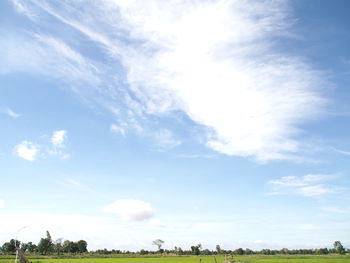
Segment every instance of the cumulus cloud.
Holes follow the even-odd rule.
[[[335,178],[334,175],[310,174],[303,176],[299,177],[295,176],[284,176],[279,179],[275,180],[270,180],[268,183],[273,186],[273,191],[269,193],[269,195],[292,194],[300,195],[302,196],[315,198],[338,192],[339,189],[336,186],[324,183],[327,181],[329,181]]]
[[[135,200],[129,199],[131,200],[118,200],[111,204],[105,206],[102,210],[105,212],[116,214],[122,219],[128,221],[142,221],[150,218],[154,216],[155,211],[154,210],[150,204],[144,201],[139,200]]]
[[[40,148],[37,144],[27,141],[22,141],[21,143],[14,147],[14,154],[21,158],[22,158],[28,161],[35,161],[37,157]]]
[[[51,138],[51,143],[56,147],[63,148],[64,146],[64,144],[63,144],[66,137],[67,131],[63,130],[56,130],[58,131],[54,131]]]
[[[32,142],[24,140],[19,144],[14,147],[13,152],[15,155],[26,160],[31,161],[35,161],[37,158],[40,150],[41,156],[45,156],[46,154],[55,155],[62,159],[66,159],[71,156],[65,152],[66,147],[65,143],[67,136],[67,130],[57,130],[52,133],[52,135],[48,141],[43,142],[39,144]]]
[[[0,208],[4,208],[5,206],[5,201],[0,199]]]
[[[149,116],[162,117],[169,113],[180,111],[196,124],[201,125],[207,134],[206,145],[215,151],[230,155],[250,157],[260,161],[279,159],[293,159],[302,149],[299,137],[301,125],[319,114],[325,102],[317,91],[325,87],[326,83],[320,73],[316,71],[302,58],[281,50],[277,44],[288,40],[294,21],[287,0],[239,1],[168,1],[152,0],[114,1],[107,0],[96,3],[91,2],[82,9],[78,4],[65,5],[43,1],[30,1],[37,11],[53,16],[63,24],[79,32],[96,43],[98,48],[112,60],[121,64],[127,86],[122,89],[110,88],[114,83],[109,83],[102,88],[100,84],[105,74],[98,63],[93,63],[76,52],[61,40],[41,35],[36,37],[39,41],[59,54],[57,62],[64,73],[73,72],[77,79],[88,78],[94,80],[94,85],[88,84],[91,88],[97,86],[98,94],[112,94],[108,98],[109,105],[114,102],[112,98],[124,98],[124,102],[120,108],[127,106],[125,118],[130,119],[135,124]]]

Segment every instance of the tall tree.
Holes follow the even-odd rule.
[[[164,241],[160,239],[156,239],[158,240],[154,240],[152,243],[152,244],[157,246],[158,247],[158,251],[160,251],[162,246],[164,243]]]
[[[39,243],[37,248],[39,253],[46,255],[46,254],[50,253],[53,249],[53,244],[51,236],[49,232],[50,231],[46,231],[46,238],[41,238],[41,239]]]
[[[345,248],[343,246],[340,241],[335,241],[333,244],[335,252],[341,254],[345,254],[346,252]]]

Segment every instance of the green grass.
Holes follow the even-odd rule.
[[[196,257],[184,256],[182,257],[130,257],[108,258],[62,258],[58,259],[52,258],[29,258],[29,261],[33,263],[200,263],[200,258],[202,263],[215,263],[213,256],[200,256]],[[236,260],[243,263],[350,263],[350,255],[344,256],[330,255],[332,256],[264,256],[258,255],[260,256],[239,256],[235,257]],[[8,258],[0,257],[0,263],[14,263],[14,258],[6,257]],[[216,257],[218,263],[222,263],[224,261],[224,257]]]

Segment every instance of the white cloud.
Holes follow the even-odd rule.
[[[5,206],[5,201],[0,199],[0,208],[4,208]]]
[[[66,25],[73,28],[97,43],[111,59],[120,62],[126,70],[126,79],[130,88],[126,92],[119,89],[118,93],[123,94],[125,101],[121,108],[126,105],[129,118],[137,124],[137,116],[142,120],[149,115],[163,116],[167,112],[182,111],[194,122],[203,126],[208,133],[206,145],[216,151],[230,155],[252,157],[260,161],[266,161],[276,159],[296,159],[295,155],[303,149],[298,139],[300,125],[318,115],[325,102],[318,92],[326,86],[322,76],[307,64],[304,59],[279,50],[276,39],[286,40],[291,30],[293,18],[287,1],[224,1],[160,1],[155,0],[115,1],[106,0],[95,4],[85,5],[82,13],[79,5],[55,5],[54,9],[50,2],[37,2],[33,5],[51,15]],[[38,40],[55,51],[58,55],[49,60],[60,65],[59,69],[68,76],[74,75],[75,80],[91,79],[100,94],[110,94],[108,101],[115,96],[115,90],[106,85],[104,90],[99,85],[105,73],[93,63],[76,52],[63,42],[47,36],[38,36]],[[46,71],[56,71],[53,67]]]
[[[52,136],[51,139],[51,143],[56,147],[63,148],[64,146],[64,141],[66,137],[67,131],[63,130],[56,130],[58,131],[54,131]]]
[[[13,4],[15,8],[18,12],[26,14],[29,18],[34,19],[36,18],[36,15],[26,3],[19,0],[12,0],[12,4]]]
[[[32,74],[41,74],[45,76],[49,76],[69,83],[73,91],[82,95],[80,87],[90,85],[97,85],[101,82],[97,73],[99,70],[89,59],[84,57],[62,40],[49,35],[33,33],[29,31],[20,31],[15,34],[11,31],[0,31],[0,35],[6,40],[0,43],[0,55],[2,59],[0,66],[0,73],[5,74],[11,72],[28,72]],[[15,44],[22,43],[22,50],[15,49]]]
[[[111,124],[110,129],[110,131],[115,133],[119,133],[124,136],[125,134],[125,129],[115,124]]]
[[[348,151],[341,150],[333,147],[331,147],[333,150],[339,153],[346,155],[350,155],[350,152]]]
[[[40,148],[39,145],[36,144],[28,141],[22,141],[21,143],[14,147],[14,154],[21,158],[22,158],[29,161],[35,161]]]
[[[140,221],[148,219],[154,216],[154,210],[150,204],[144,201],[139,200],[135,200],[129,199],[131,200],[118,200],[113,203],[106,206],[101,209],[105,212],[113,213],[118,215],[121,219],[128,221]]]
[[[52,149],[48,151],[50,154],[59,156],[60,158],[65,159],[69,158],[70,156],[69,154],[64,152],[64,150],[66,147],[65,143],[67,136],[67,131],[65,130],[56,130],[58,131],[54,131],[51,137],[50,141],[52,145]]]
[[[296,192],[299,194],[308,197],[318,197],[333,193],[337,192],[336,191],[336,190],[328,186],[320,184],[316,185],[314,185],[302,187]]]
[[[21,115],[15,112],[9,108],[6,108],[4,112],[9,116],[13,118],[14,119],[16,119],[21,116]]]
[[[216,151],[230,155],[251,156],[262,161],[266,160],[291,158],[288,154],[298,152],[300,145],[294,138],[298,131],[297,126],[304,121],[313,116],[319,111],[322,100],[315,91],[322,83],[317,74],[298,58],[275,52],[270,39],[288,29],[290,25],[288,18],[288,9],[283,1],[227,1],[189,2],[134,1],[117,5],[120,10],[123,28],[130,32],[134,39],[141,39],[147,43],[142,45],[159,51],[155,52],[137,47],[130,53],[120,54],[128,71],[128,80],[133,90],[143,101],[148,113],[157,114],[176,109],[183,110],[192,120],[209,128],[212,132],[208,138],[207,145]]]
[[[334,193],[338,192],[339,188],[335,186],[328,183],[324,185],[324,182],[329,181],[335,178],[335,175],[310,174],[303,176],[299,177],[295,176],[286,176],[279,178],[281,179],[267,181],[269,184],[273,186],[273,191],[267,194],[269,195],[292,194],[315,198],[320,197]]]

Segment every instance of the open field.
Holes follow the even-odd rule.
[[[30,258],[29,261],[35,263],[201,263],[215,263],[214,257],[210,256],[185,256],[181,257],[129,257],[107,258],[66,258],[62,259],[48,258]],[[327,256],[269,256],[256,255],[252,256],[239,256],[235,257],[236,261],[247,263],[346,263],[350,262],[350,255],[342,256],[335,255]],[[14,258],[0,258],[0,263],[14,263]],[[218,263],[224,262],[224,257],[216,257]]]

